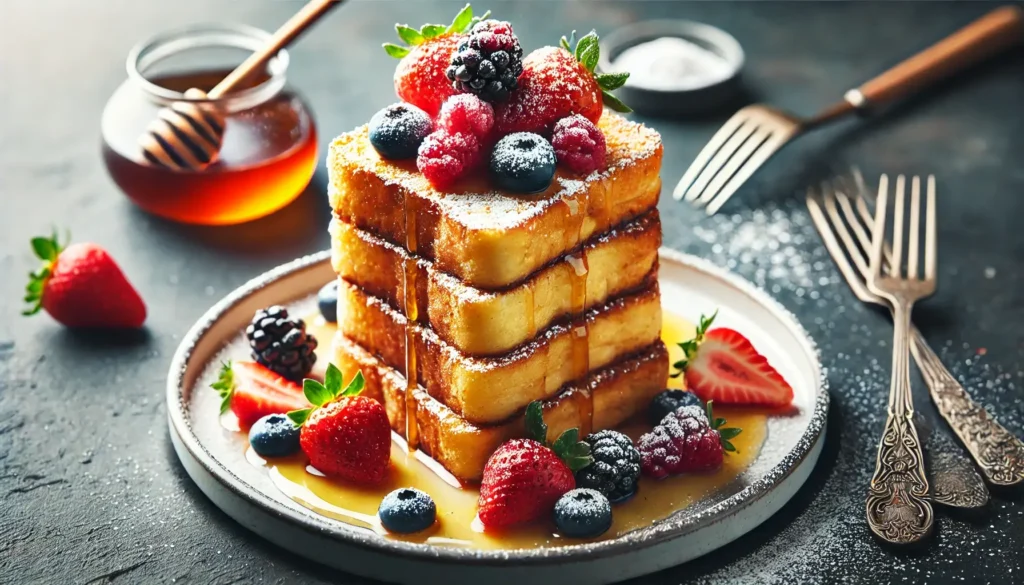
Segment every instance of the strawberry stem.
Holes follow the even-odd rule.
[[[552,443],[548,443],[547,438],[548,428],[543,419],[543,407],[541,401],[533,401],[526,407],[525,422],[528,437],[550,448],[574,472],[584,468],[593,462],[593,458],[590,453],[590,445],[579,440],[579,428],[573,428],[566,430]]]
[[[713,411],[713,400],[709,400],[706,405],[706,410],[707,416],[713,430],[719,431],[720,441],[725,452],[732,453],[740,453],[730,441],[742,432],[741,428],[734,427],[728,428],[722,428],[727,422],[725,418],[714,418]]]
[[[404,42],[406,46],[390,43],[384,43],[383,47],[387,54],[395,58],[401,59],[408,55],[413,47],[420,45],[428,41],[446,34],[462,34],[469,30],[477,23],[490,17],[490,10],[479,16],[473,16],[473,10],[470,4],[466,4],[456,15],[450,25],[432,24],[424,24],[418,29],[402,24],[396,24],[395,29],[400,39]]]
[[[610,92],[625,84],[630,74],[628,72],[602,73],[597,71],[600,55],[600,49],[599,38],[595,30],[576,41],[576,33],[574,29],[569,38],[562,36],[560,40],[560,46],[567,51],[590,72],[592,73],[601,91],[604,105],[616,112],[629,113],[633,110]]]
[[[359,395],[365,387],[365,378],[360,370],[346,385],[344,382],[343,373],[332,363],[327,366],[323,383],[317,380],[309,378],[304,379],[302,384],[304,397],[314,406],[312,408],[300,409],[288,412],[287,415],[297,426],[301,426],[315,410],[343,397],[350,397]]]
[[[670,375],[671,378],[676,378],[684,373],[689,362],[695,358],[700,345],[702,343],[707,332],[717,316],[718,310],[717,310],[709,316],[701,315],[699,322],[696,328],[694,338],[677,344],[684,351],[684,359],[675,362],[673,366],[677,371]]]
[[[220,414],[225,414],[230,407],[231,399],[235,388],[232,363],[229,359],[228,361],[222,362],[217,381],[210,385],[211,388],[217,391],[221,399],[220,408]]]
[[[29,273],[29,281],[26,287],[26,293],[23,300],[30,305],[21,312],[25,316],[34,315],[42,309],[42,301],[46,286],[59,256],[65,246],[59,242],[55,227],[50,237],[36,237],[31,240],[31,246],[36,256],[42,261],[42,265],[37,271]],[[66,240],[71,240],[69,235]]]

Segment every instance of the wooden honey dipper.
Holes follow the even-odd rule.
[[[181,101],[161,109],[156,119],[151,122],[139,140],[144,155],[150,162],[173,170],[184,171],[200,171],[215,161],[222,145],[225,126],[225,116],[217,107],[207,104]],[[191,88],[183,94],[186,99],[217,99],[228,93],[266,63],[333,7],[340,4],[345,0],[311,0],[272,35],[265,47],[251,55],[212,89],[208,94],[197,88]]]

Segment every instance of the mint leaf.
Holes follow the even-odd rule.
[[[548,428],[543,419],[543,407],[540,401],[533,401],[527,406],[525,416],[525,424],[528,437],[541,443],[546,445]]]
[[[611,94],[605,91],[602,91],[603,100],[605,106],[614,111],[621,113],[631,113],[633,110],[620,100]]]
[[[330,394],[332,398],[337,396],[342,392],[343,378],[341,371],[332,363],[327,365],[323,385]]]
[[[341,393],[341,396],[345,397],[356,396],[361,393],[365,386],[365,379],[361,371],[359,371],[348,384]]]
[[[460,33],[466,30],[470,26],[473,21],[473,11],[470,4],[466,4],[454,18],[451,24],[447,29],[447,32],[455,32]]]
[[[399,45],[391,43],[384,43],[383,46],[384,49],[389,56],[400,59],[408,55],[410,51],[407,47],[403,47]]]
[[[322,384],[315,380],[306,378],[303,382],[303,391],[304,395],[309,402],[315,406],[320,406],[330,401],[335,396]]]
[[[596,79],[599,85],[603,90],[610,91],[617,89],[625,84],[630,74],[622,71],[621,73],[602,73],[595,76]]]
[[[291,411],[287,413],[288,418],[294,423],[298,426],[302,426],[308,418],[311,413],[313,409],[307,408],[308,409],[303,409]]]
[[[408,26],[409,25],[396,24],[395,26],[398,36],[406,43],[413,46],[421,44],[427,39],[418,31]]]
[[[433,39],[447,32],[448,28],[446,25],[430,24],[426,24],[421,27],[420,32],[425,39]]]

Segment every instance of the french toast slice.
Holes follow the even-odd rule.
[[[477,425],[469,422],[429,395],[421,386],[414,390],[416,423],[418,428],[419,448],[430,455],[461,481],[472,483],[479,482],[487,459],[505,440],[526,436],[522,414],[518,412],[507,420],[491,425]],[[667,350],[662,342],[658,341],[591,374],[585,383],[592,399],[593,430],[613,428],[645,410],[655,395],[665,388],[669,366]],[[334,362],[348,379],[361,370],[366,380],[364,395],[380,400],[385,406],[392,428],[403,437],[406,430],[405,377],[350,339],[340,334],[334,340]],[[568,384],[557,395],[544,402],[544,417],[550,437],[557,436],[565,430],[582,427],[581,412],[586,412],[587,395],[579,385]]]
[[[437,269],[429,260],[417,259],[415,280],[419,323],[430,326],[439,337],[467,355],[486,356],[504,353],[526,342],[556,321],[568,318],[574,309],[570,291],[577,277],[574,267],[565,261],[557,261],[544,267],[519,285],[500,291],[481,290]],[[585,243],[582,247],[588,263],[585,309],[590,309],[626,292],[642,288],[657,266],[662,234],[658,212],[654,209]],[[405,307],[405,266],[411,257],[403,248],[337,219],[331,223],[333,265],[340,277],[400,310]]]
[[[517,283],[597,234],[656,207],[660,192],[661,138],[657,132],[607,111],[598,124],[606,137],[608,165],[604,171],[580,177],[560,167],[549,189],[534,196],[496,192],[485,174],[462,181],[454,191],[442,192],[434,189],[416,169],[415,161],[389,161],[380,157],[369,142],[366,125],[337,137],[329,148],[328,165],[330,175],[329,196],[332,208],[339,219],[379,236],[433,262],[438,270],[454,275],[472,286],[485,289],[502,288]]]
[[[413,324],[410,329],[416,352],[417,379],[430,395],[470,422],[478,424],[490,424],[505,420],[534,400],[543,400],[555,395],[563,385],[581,376],[574,361],[574,337],[580,333],[574,323],[560,322],[548,328],[526,343],[505,354],[495,357],[468,357],[444,341],[429,327]],[[585,313],[589,363],[586,371],[599,369],[654,342],[660,335],[662,314],[657,280],[652,278],[645,289],[631,295],[617,298]],[[406,344],[406,317],[379,298],[369,295],[358,287],[341,280],[339,284],[338,328],[348,337],[381,358],[384,363],[405,376]]]

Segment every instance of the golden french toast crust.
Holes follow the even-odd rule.
[[[466,421],[427,394],[422,388],[415,389],[416,403],[415,413],[421,449],[439,462],[462,482],[478,483],[487,459],[496,448],[509,439],[526,436],[521,411],[509,419],[493,425],[475,425]],[[644,411],[652,398],[666,386],[668,371],[668,351],[660,340],[588,376],[587,385],[594,402],[594,430],[616,427]],[[335,361],[348,378],[360,369],[366,378],[365,394],[383,401],[393,430],[404,437],[406,427],[405,392],[405,378],[354,342],[340,334],[334,340]],[[580,426],[580,401],[585,397],[574,384],[567,384],[558,395],[544,402],[545,418],[551,435],[556,435],[567,429]]]
[[[467,355],[485,356],[505,353],[533,338],[537,332],[572,317],[572,298],[563,292],[575,277],[573,268],[563,260],[550,264],[516,287],[496,292],[484,291],[468,286],[454,277],[436,271],[428,261],[419,259],[415,277],[419,324],[430,326],[445,341]],[[584,310],[643,289],[656,277],[661,234],[657,209],[591,240],[576,250],[586,250],[591,269],[587,276],[588,292]],[[405,264],[411,257],[396,246],[341,222],[332,223],[334,265],[341,278],[385,302],[393,309],[405,313]]]
[[[590,237],[656,207],[661,185],[659,174],[662,155],[660,136],[654,131],[613,114],[606,114],[599,123],[606,136],[609,163],[605,171],[580,178],[559,169],[550,189],[536,196],[513,196],[492,191],[485,176],[464,181],[455,192],[439,193],[406,160],[398,163],[381,159],[369,144],[365,125],[337,139],[331,146],[328,161],[331,178],[329,193],[334,212],[343,220],[403,247],[407,244],[406,225],[415,225],[418,254],[435,262],[438,268],[481,288],[503,287],[520,280]]]

